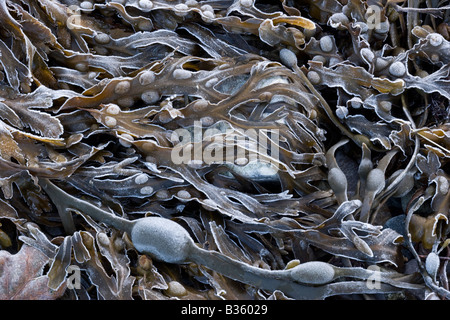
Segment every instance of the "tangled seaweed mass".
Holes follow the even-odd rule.
[[[370,297],[380,299],[449,299],[449,250],[450,68],[450,8],[448,1],[297,0],[184,0],[0,0],[0,295],[0,299],[316,299],[348,299]]]

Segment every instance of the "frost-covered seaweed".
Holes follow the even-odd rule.
[[[148,0],[79,1],[65,0],[0,0],[0,253],[8,268],[23,255],[49,267],[33,273],[49,282],[29,281],[40,290],[53,289],[52,298],[78,299],[271,299],[275,298],[320,299],[370,293],[378,298],[449,299],[448,275],[450,194],[448,169],[450,154],[449,7],[432,2],[352,1],[324,0],[266,2],[257,0],[196,1]],[[74,266],[83,271],[80,290],[68,288],[67,276]],[[0,286],[7,280],[8,270],[0,274]],[[0,298],[9,296],[0,287]]]

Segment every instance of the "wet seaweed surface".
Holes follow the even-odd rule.
[[[0,299],[377,299],[449,299],[449,240],[450,77],[450,6],[448,1],[282,0],[278,1],[234,0],[113,0],[109,1],[47,0],[0,0]]]

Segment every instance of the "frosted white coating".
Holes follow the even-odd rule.
[[[436,47],[441,45],[444,39],[443,36],[437,33],[432,33],[427,36],[429,42],[432,46]]]
[[[333,49],[333,41],[331,37],[329,36],[323,36],[319,41],[319,45],[322,51],[327,52],[331,52]]]
[[[309,73],[308,71],[307,77],[310,81],[311,83],[316,85],[320,83],[321,81],[320,75],[316,72],[314,71],[310,71]]]
[[[310,262],[306,262],[289,269],[291,273],[291,277],[293,280],[301,283],[318,285],[322,284],[326,284],[334,280],[335,276],[335,271],[333,267],[329,264],[324,262],[316,261],[312,261]]]
[[[152,104],[156,102],[160,99],[160,96],[158,92],[154,90],[150,90],[141,94],[141,98],[144,102],[148,104]]]
[[[170,193],[166,190],[158,190],[156,193],[156,197],[159,199],[165,199],[170,197]]]
[[[375,56],[373,52],[368,48],[364,48],[362,49],[361,50],[361,56],[365,58],[368,62],[372,62]]]
[[[166,291],[167,294],[172,296],[179,297],[186,295],[188,293],[186,289],[182,284],[177,281],[170,281],[168,284],[168,288]]]
[[[94,38],[97,43],[101,44],[105,44],[109,43],[110,39],[109,35],[105,33],[98,33]]]
[[[88,10],[93,8],[93,3],[89,1],[84,1],[80,3],[80,8]]]
[[[296,55],[290,50],[285,48],[280,51],[280,59],[284,65],[285,64],[287,66],[292,68],[293,66],[297,64],[297,59]]]
[[[247,8],[252,6],[253,4],[253,0],[240,0],[240,4],[244,7],[248,7]]]
[[[215,17],[213,12],[209,11],[202,11],[203,15],[203,17],[201,17],[205,20],[212,19]],[[204,21],[207,22],[209,21]]]
[[[390,28],[390,23],[388,19],[384,21],[377,24],[375,28],[374,29],[375,32],[380,34],[384,34],[388,32]]]
[[[175,5],[175,9],[180,10],[187,10],[189,9],[187,5],[183,3],[182,3]]]
[[[203,11],[206,12],[210,11],[208,12],[214,13],[214,9],[211,5],[206,4],[204,5],[203,5],[199,8]]]
[[[337,28],[344,24],[344,25],[349,23],[349,20],[347,16],[343,13],[335,13],[329,18],[328,22],[333,28]]]
[[[123,96],[117,100],[117,103],[120,107],[127,108],[131,107],[134,103],[134,101],[133,97],[129,96]]]
[[[195,0],[187,0],[185,3],[186,5],[191,6],[197,6],[198,4],[199,3]]]
[[[138,24],[138,28],[143,31],[148,31],[152,30],[153,26],[153,24],[148,20],[141,20]]]
[[[386,60],[386,59],[378,57],[378,58],[375,59],[375,66],[376,70],[381,70],[385,68],[389,65],[389,61]]]
[[[105,233],[101,232],[97,234],[97,240],[101,245],[105,246],[109,246],[110,242],[110,240],[109,238]]]
[[[191,198],[191,194],[187,191],[185,190],[181,190],[177,192],[177,196],[180,198],[185,199],[189,199]]]
[[[138,4],[140,8],[145,9],[147,9],[148,10],[153,8],[153,2],[148,0],[139,0]]]
[[[436,182],[438,183],[437,193],[438,192],[443,195],[445,195],[448,193],[449,189],[449,183],[448,179],[443,176],[439,176],[436,178]]]
[[[366,189],[372,191],[380,190],[380,189],[384,188],[385,184],[385,176],[383,171],[379,169],[375,168],[377,169],[372,169],[367,176]]]
[[[248,158],[244,157],[242,158],[238,158],[235,160],[235,164],[239,166],[243,166],[247,164],[248,164],[249,161]]]
[[[129,141],[133,141],[135,139],[132,136],[126,133],[124,133],[119,136],[119,143],[123,146],[127,148],[131,146],[133,144]]]
[[[347,107],[342,106],[338,106],[336,110],[336,116],[340,119],[344,119],[348,116],[349,112]]]
[[[404,64],[401,62],[397,61],[393,63],[392,63],[389,68],[389,73],[394,76],[398,77],[402,77],[406,72],[406,68]]]
[[[123,94],[127,93],[130,89],[131,87],[130,82],[126,81],[119,81],[121,82],[117,83],[114,90],[116,94]]]
[[[149,71],[144,71],[144,72],[140,74],[139,79],[139,83],[142,85],[147,85],[151,83],[155,80],[155,75],[153,71],[147,70]]]
[[[154,190],[153,189],[151,186],[145,186],[140,189],[140,193],[144,195],[148,195],[152,194]]]
[[[142,184],[146,183],[149,179],[148,175],[144,174],[140,174],[135,177],[135,183],[138,184]]]
[[[207,101],[203,99],[200,99],[196,101],[195,102],[192,106],[193,110],[197,112],[203,111],[208,107],[208,103]]]
[[[332,168],[328,173],[328,181],[331,187],[335,193],[345,192],[347,188],[347,180],[345,175],[340,168]]]
[[[114,117],[108,116],[106,116],[105,119],[105,125],[109,127],[115,127],[117,125],[117,121]]]
[[[139,252],[148,254],[156,259],[169,263],[182,263],[188,260],[191,250],[195,245],[188,232],[179,224],[171,220],[159,217],[149,217],[137,220],[132,229],[131,236],[132,241],[135,247]]]
[[[395,197],[402,197],[409,193],[414,186],[414,172],[408,172],[408,173],[404,175],[404,177],[399,183],[397,187],[397,189],[393,195]],[[400,174],[405,170],[401,169],[397,171],[400,173],[398,174]],[[391,175],[393,176],[391,177],[396,177],[395,173]]]
[[[430,252],[427,257],[425,263],[426,270],[429,275],[434,279],[435,278],[437,273],[440,266],[440,259],[438,255],[434,252]]]
[[[182,69],[177,69],[173,72],[173,76],[175,79],[182,80],[188,79],[192,77],[192,72]]]
[[[111,115],[117,115],[119,114],[121,110],[119,106],[115,104],[112,104],[107,107],[106,112]]]

